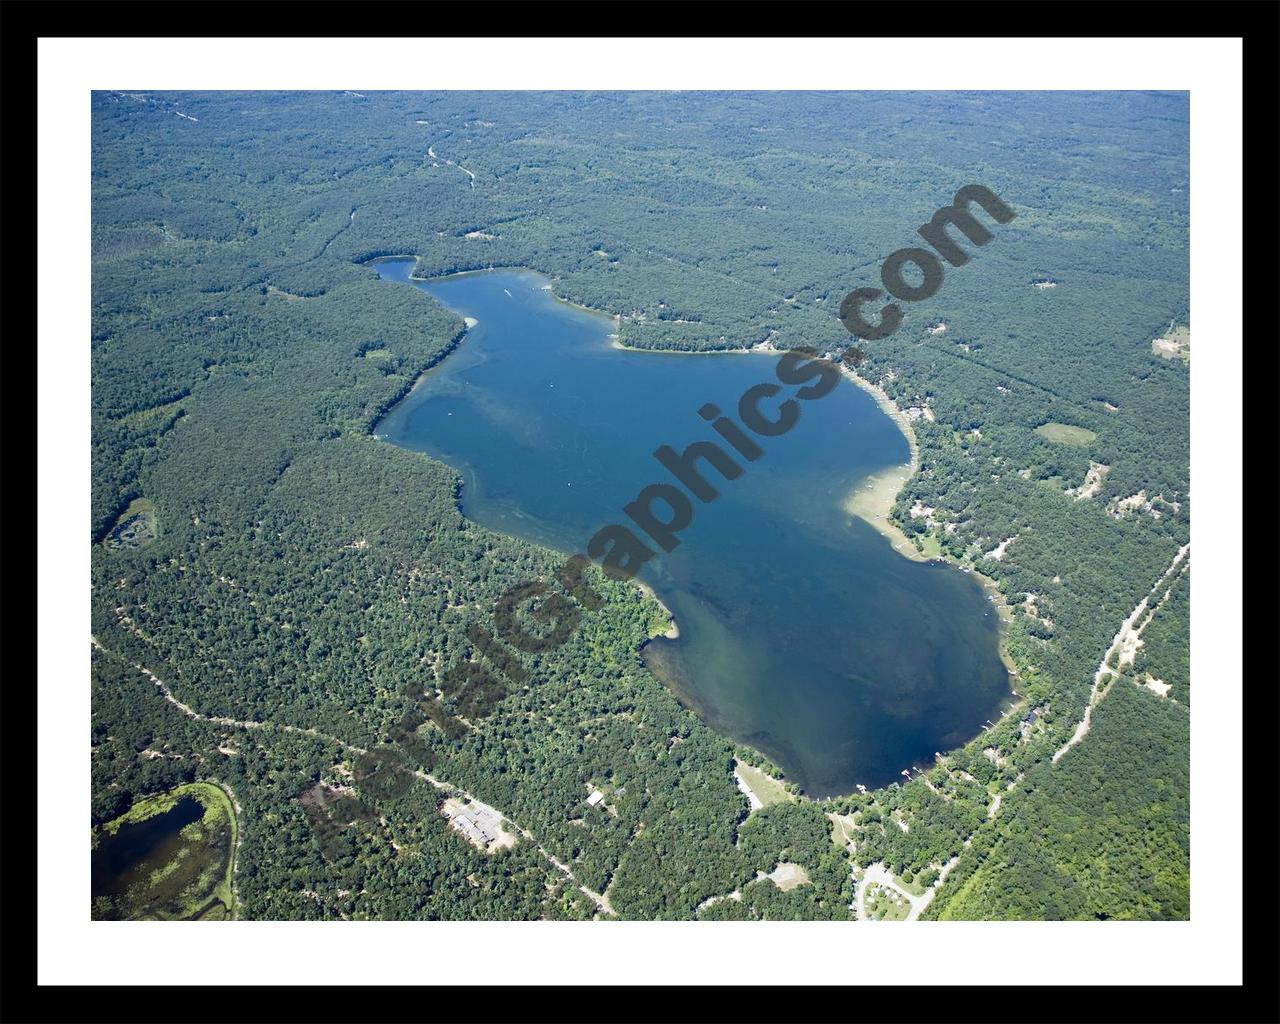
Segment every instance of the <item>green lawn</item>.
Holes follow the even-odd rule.
[[[736,761],[737,772],[766,807],[793,799],[786,789],[784,783],[767,775],[763,772],[741,761]]]
[[[1054,422],[1050,422],[1036,428],[1036,432],[1052,443],[1064,444],[1072,446],[1085,446],[1096,440],[1097,434],[1085,428]]]
[[[936,558],[941,557],[942,550],[940,542],[937,536],[933,534],[928,534],[920,538],[921,543],[918,549],[925,558]]]
[[[865,902],[868,914],[874,920],[897,921],[905,920],[910,911],[910,906],[906,900],[889,889],[878,885],[871,885],[866,893]]]
[[[907,892],[914,896],[923,896],[926,887],[919,883],[918,878],[914,876],[912,883],[907,883],[901,876],[895,875],[895,879],[900,886]]]

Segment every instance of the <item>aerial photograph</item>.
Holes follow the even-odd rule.
[[[358,88],[293,91],[93,90],[91,97],[91,523],[91,634],[63,638],[89,650],[91,700],[83,916],[98,921],[562,921],[599,935],[617,921],[861,922],[1191,920],[1190,92],[1184,91],[382,91]]]

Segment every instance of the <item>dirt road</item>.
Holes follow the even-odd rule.
[[[189,717],[220,726],[250,730],[271,730],[303,734],[327,740],[358,756],[368,754],[367,750],[315,729],[267,722],[242,721],[220,716],[210,716],[199,713],[178,699],[164,682],[146,667],[136,663],[129,663],[153,683],[167,702]],[[404,770],[448,795],[466,799],[509,822],[519,835],[531,844],[552,865],[565,876],[604,913],[612,916],[616,915],[608,900],[581,884],[570,869],[538,842],[532,833],[515,822],[506,814],[447,782],[437,779],[425,771],[411,769],[406,766]],[[96,638],[91,636],[91,644],[106,653],[121,657],[103,646]]]

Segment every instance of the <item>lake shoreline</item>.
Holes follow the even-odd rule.
[[[881,410],[893,419],[908,441],[911,453],[910,465],[892,467],[872,475],[851,490],[844,503],[845,510],[866,522],[888,539],[898,553],[914,561],[944,563],[970,572],[989,597],[996,611],[999,624],[998,654],[1014,686],[1020,677],[1007,645],[1008,625],[1014,613],[996,582],[975,567],[970,569],[942,555],[931,557],[922,553],[891,518],[892,509],[902,488],[920,467],[920,447],[912,422],[881,386],[866,380],[846,365],[841,365],[842,374],[875,399]],[[1026,701],[1020,695],[996,721],[997,725]]]
[[[656,593],[652,586],[637,579],[632,580],[640,590],[644,596],[656,602],[667,616],[670,622],[669,628],[658,636],[670,640],[674,640],[680,638],[680,633],[677,621],[667,605]]]
[[[898,555],[915,562],[946,562],[952,560],[942,557],[930,558],[918,551],[900,528],[889,519],[899,494],[920,465],[920,445],[911,421],[882,388],[860,377],[849,367],[834,359],[841,373],[856,387],[868,393],[875,403],[875,411],[864,405],[867,415],[882,413],[892,419],[907,443],[910,455],[909,460],[886,466],[882,461],[880,471],[862,478],[841,503],[837,494],[831,500],[839,503],[845,513],[862,519],[879,534],[889,540],[893,551],[877,557],[892,559]],[[426,278],[410,273],[406,277],[403,268],[396,273],[406,283],[422,286],[435,282],[487,276],[504,271],[543,279],[535,288],[545,293],[554,304],[572,308],[592,318],[603,328],[604,337],[594,345],[626,352],[644,352],[656,355],[722,355],[727,354],[772,356],[775,360],[786,356],[789,350],[779,348],[770,340],[760,341],[753,345],[727,349],[714,349],[703,351],[682,351],[660,348],[642,349],[622,344],[620,338],[621,316],[584,306],[556,294],[553,281],[541,272],[529,267],[511,268],[494,268],[465,271]],[[666,602],[658,596],[652,585],[633,579],[642,596],[653,600],[667,617],[665,628],[646,637],[639,646],[642,652],[651,642],[663,640],[683,644],[693,639],[684,634]],[[729,725],[711,726],[705,710],[700,711],[704,701],[694,698],[694,693],[682,694],[682,687],[659,674],[661,680],[683,706],[692,711],[719,735],[731,739],[742,734]],[[843,781],[831,780],[838,788],[830,790],[826,784],[812,786],[817,795],[805,792],[805,798],[819,803],[852,793],[854,788],[845,788]],[[475,317],[463,317],[466,326],[449,350],[440,354],[408,390],[411,395],[425,382],[426,372],[438,367],[477,321]],[[504,317],[509,318],[508,307],[500,292],[505,291],[509,299],[520,297],[511,293],[522,290],[511,282],[511,290],[499,289],[491,323],[505,323]],[[1004,643],[1003,630],[1000,629],[995,652],[1007,679],[1012,668]],[[745,745],[777,763],[779,759],[752,743]],[[896,445],[883,456],[901,460],[901,447]],[[991,713],[1002,719],[1010,712],[993,707]],[[995,589],[994,583],[984,577],[979,582],[981,587]],[[654,616],[650,616],[650,630],[658,630],[665,623],[653,621]],[[805,778],[803,769],[796,775],[784,768],[785,777]],[[1008,708],[1009,689],[1007,685],[1000,703]],[[876,784],[876,779],[863,775],[877,789],[889,783]],[[864,535],[859,544],[875,543]],[[603,324],[603,318],[613,321],[607,329]],[[396,258],[388,257],[378,262],[394,262]],[[455,306],[446,306],[456,313],[462,314]],[[469,288],[494,288],[489,286],[473,285]],[[977,612],[976,622],[982,619],[981,613]],[[406,263],[411,257],[406,256],[400,259]],[[664,644],[656,643],[655,648],[663,648]],[[993,596],[991,604],[1001,599]],[[986,729],[979,729],[976,734],[981,735]],[[483,318],[485,313],[473,309]],[[849,393],[845,392],[845,401],[849,401]],[[695,685],[694,692],[701,693]],[[737,376],[743,372],[740,366]],[[804,783],[798,782],[805,789]]]
[[[863,480],[849,492],[842,505],[846,512],[864,521],[888,540],[895,550],[904,557],[917,562],[939,561],[923,554],[891,518],[892,510],[899,494],[908,481],[918,470],[920,463],[920,446],[910,420],[882,387],[867,380],[845,365],[840,365],[842,375],[874,399],[881,410],[893,420],[908,442],[910,453],[909,464],[885,468]]]
[[[873,398],[882,412],[892,419],[907,441],[911,453],[908,464],[888,467],[861,480],[851,489],[842,503],[843,509],[850,515],[862,520],[887,539],[896,552],[907,559],[918,562],[945,561],[942,557],[930,557],[917,550],[913,542],[890,517],[898,495],[907,482],[918,470],[920,462],[920,446],[911,421],[883,389],[860,376],[847,365],[838,364],[842,375]],[[767,340],[749,348],[738,348],[686,351],[663,349],[643,349],[623,344],[616,333],[611,336],[610,346],[620,351],[669,355],[786,355],[788,350],[780,349]]]

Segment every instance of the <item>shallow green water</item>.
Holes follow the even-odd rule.
[[[184,795],[169,809],[142,820],[122,823],[114,833],[104,829],[97,832],[91,858],[92,916],[96,919],[170,919],[187,916],[196,919],[225,918],[228,908],[213,892],[224,872],[230,852],[230,831],[224,824],[213,831],[201,827],[196,834],[184,834],[183,830],[205,818],[206,806],[192,795]]]
[[[976,581],[948,565],[907,561],[870,527],[842,512],[842,500],[866,475],[909,458],[907,440],[867,394],[843,380],[832,393],[799,404],[801,421],[782,437],[752,437],[766,453],[754,462],[735,456],[743,475],[727,481],[710,467],[702,474],[721,496],[706,504],[695,499],[693,523],[678,534],[679,546],[647,563],[640,576],[654,587],[679,622],[680,638],[653,641],[643,652],[649,667],[713,728],[764,751],[812,796],[884,784],[976,734],[1010,693],[1009,679],[998,655],[998,615]],[[752,384],[775,382],[776,355],[634,353],[610,347],[613,320],[556,301],[541,274],[506,270],[422,282],[410,281],[413,259],[380,261],[376,268],[386,280],[423,288],[452,310],[479,320],[460,346],[376,427],[380,437],[445,460],[464,476],[464,514],[490,528],[578,553],[605,524],[622,523],[647,540],[622,510],[646,484],[675,482],[652,452],[665,443],[680,451],[695,440],[713,440],[735,455],[697,411],[708,402],[736,417],[738,399]],[[846,340],[835,323],[831,338],[815,339],[815,347],[841,346]],[[795,387],[760,405],[769,416]]]

